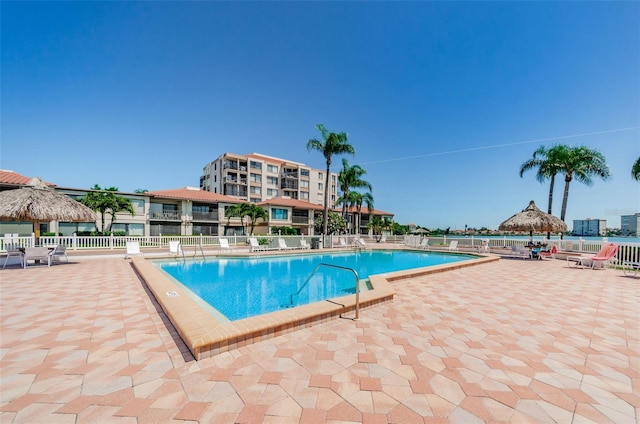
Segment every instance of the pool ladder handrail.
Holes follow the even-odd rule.
[[[359,276],[356,270],[352,268],[331,264],[325,263],[319,263],[310,274],[306,280],[303,284],[298,290],[295,294],[290,295],[290,301],[293,306],[293,298],[299,294],[308,284],[311,278],[313,277],[320,267],[324,266],[349,271],[353,273],[356,279],[356,289],[355,293],[356,297],[355,306],[355,316],[354,320],[359,320],[359,304],[360,282]]]

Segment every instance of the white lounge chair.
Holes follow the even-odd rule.
[[[69,260],[67,255],[66,252],[67,247],[63,245],[59,244],[55,246],[53,250],[49,252],[49,262],[51,263],[55,262],[60,263],[61,258],[64,257],[67,263],[69,263]]]
[[[300,248],[303,249],[309,249],[310,247],[306,240],[302,238],[301,240],[300,238]]]
[[[269,247],[265,245],[260,245],[258,241],[255,237],[251,237],[249,238],[250,248],[250,252],[259,251],[265,251],[269,249]]]
[[[278,246],[280,250],[290,250],[295,249],[295,247],[291,247],[287,245],[285,240],[282,238],[278,238]]]
[[[448,249],[450,251],[458,251],[458,246],[457,248],[458,242],[458,240],[451,240]]]
[[[518,244],[514,244],[511,248],[511,257],[525,259],[527,259],[531,257],[531,252],[526,248],[522,245]]]
[[[185,256],[180,241],[169,241],[169,252],[174,255],[174,257],[182,256],[184,260]]]
[[[24,262],[24,268],[28,267],[28,261],[34,261],[34,264],[38,263],[42,263],[42,261],[46,262],[49,267],[51,263],[50,259],[49,250],[47,247],[33,247],[25,249]]]
[[[7,252],[3,266],[3,270],[5,268],[8,261],[10,257],[18,257],[20,261],[20,266],[24,268],[24,251],[17,244],[13,243],[5,243],[5,248]]]
[[[429,250],[429,238],[423,238],[418,246],[418,247],[422,249]]]
[[[129,258],[133,256],[143,256],[143,254],[140,249],[140,245],[138,241],[127,241],[126,244],[126,250],[125,259]]]
[[[339,246],[342,247],[348,247],[346,240],[344,237],[340,237],[339,240]]]
[[[224,238],[220,238],[219,241],[219,245],[221,252],[222,250],[226,250],[230,251],[231,249],[230,245],[229,244],[228,239]]]

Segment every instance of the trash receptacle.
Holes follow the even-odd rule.
[[[320,238],[316,237],[311,239],[311,249],[319,249],[320,247]]]

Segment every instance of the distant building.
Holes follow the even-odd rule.
[[[621,236],[633,236],[638,237],[639,235],[638,229],[640,226],[640,212],[632,215],[621,215]]]
[[[256,203],[280,197],[288,198],[316,204],[324,205],[326,169],[316,169],[300,163],[256,153],[241,155],[230,153],[224,153],[216,159],[204,166],[202,175],[200,179],[200,189],[207,191],[233,197],[246,202]],[[337,173],[331,173],[330,177],[329,198],[329,207],[334,209],[337,198]]]
[[[584,220],[573,220],[573,228],[572,235],[577,236],[606,236],[606,220],[598,219],[594,219],[588,218]]]

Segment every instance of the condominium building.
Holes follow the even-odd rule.
[[[241,155],[230,153],[225,153],[205,166],[200,180],[200,188],[207,191],[237,198],[242,201],[257,203],[279,197],[284,197],[320,205],[324,205],[326,170],[316,169],[301,163],[256,153]],[[333,208],[337,199],[337,173],[331,173],[330,177],[329,198],[329,207]]]
[[[621,236],[634,236],[636,237],[640,236],[638,230],[640,226],[640,212],[632,215],[621,215]]]
[[[588,218],[584,220],[573,220],[573,228],[572,235],[577,236],[606,236],[606,220],[598,219],[594,219]]]

